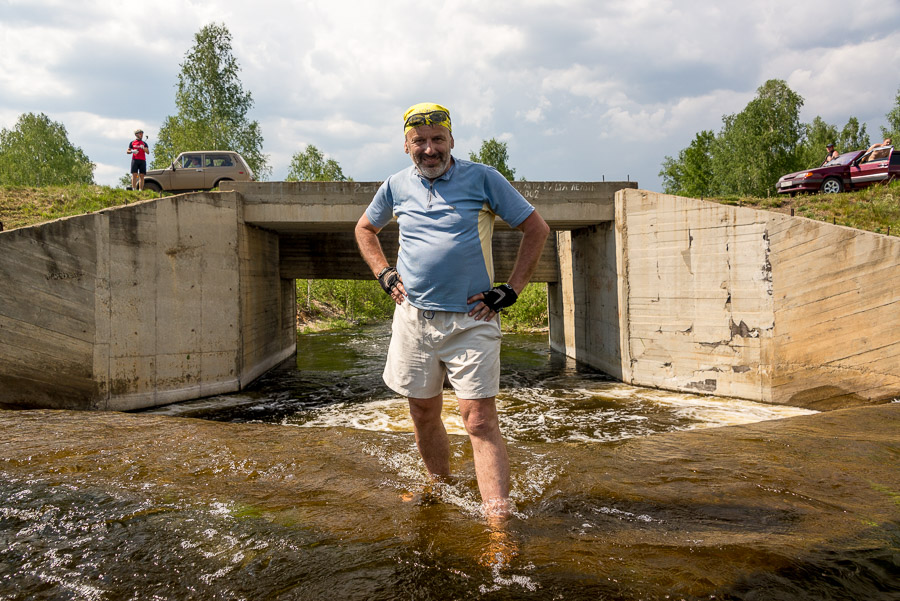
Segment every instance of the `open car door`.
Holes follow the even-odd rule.
[[[889,176],[889,171],[890,157],[893,151],[893,147],[879,147],[864,155],[850,166],[850,179],[853,187],[862,187],[887,180]]]

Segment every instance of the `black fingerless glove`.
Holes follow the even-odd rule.
[[[511,306],[516,302],[518,296],[514,289],[507,284],[502,284],[482,293],[484,294],[483,302],[490,310],[499,313],[501,309]]]
[[[392,289],[402,281],[395,267],[387,266],[378,274],[377,278],[382,288],[388,295],[392,295]]]

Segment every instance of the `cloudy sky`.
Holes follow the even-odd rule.
[[[491,136],[506,142],[516,175],[532,181],[632,180],[649,190],[660,190],[659,169],[665,155],[675,155],[702,129],[720,130],[723,115],[741,111],[766,79],[781,78],[806,100],[800,118],[808,122],[818,115],[841,128],[852,115],[865,124],[874,141],[900,89],[900,2],[896,0],[755,0],[751,2],[679,0],[560,0],[411,2],[407,0],[256,0],[248,1],[0,0],[0,127],[12,128],[21,113],[42,112],[65,125],[72,143],[82,148],[96,165],[95,180],[112,185],[129,169],[125,147],[138,125],[148,133],[151,150],[164,117],[175,114],[174,95],[180,65],[201,27],[212,22],[223,24],[231,31],[233,53],[241,67],[240,80],[255,102],[249,118],[259,121],[274,180],[285,178],[292,155],[311,143],[340,163],[345,174],[359,181],[377,181],[408,164],[402,149],[401,115],[407,106],[420,101],[440,102],[452,110],[457,156],[465,158]]]

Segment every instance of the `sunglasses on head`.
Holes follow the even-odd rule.
[[[440,125],[451,120],[450,119],[449,114],[443,111],[432,111],[425,113],[417,113],[409,116],[405,123],[405,127],[417,127],[425,125]]]

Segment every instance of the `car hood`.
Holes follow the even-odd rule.
[[[843,165],[830,165],[814,168],[806,169],[784,175],[779,179],[792,179],[803,175],[807,173],[811,173],[817,175],[822,175],[822,176],[830,174],[839,173],[847,167]]]
[[[836,159],[837,163],[831,163],[825,166],[815,167],[801,170],[784,175],[779,179],[788,179],[795,178],[803,174],[810,172],[817,174],[823,174],[842,170],[846,168],[856,159],[864,153],[864,151],[856,150],[841,155]]]

